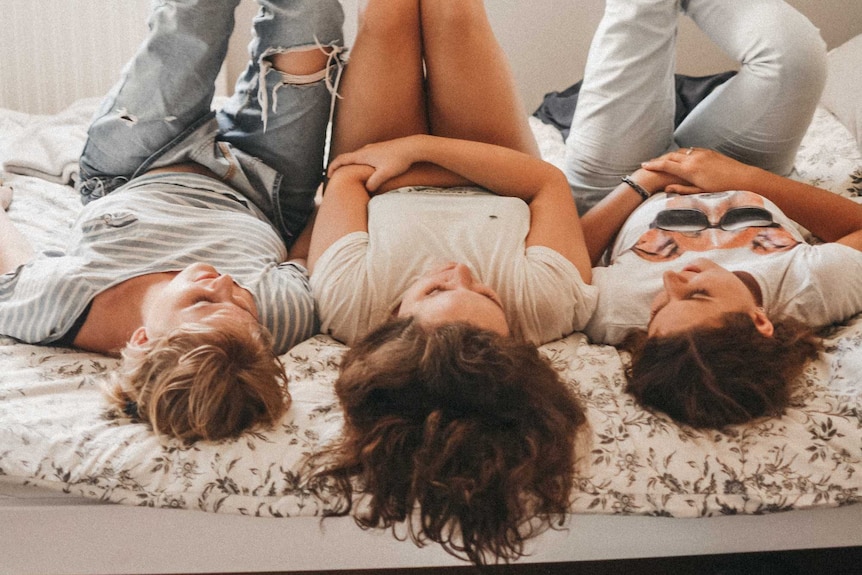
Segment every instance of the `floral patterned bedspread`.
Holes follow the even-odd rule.
[[[321,516],[332,503],[313,494],[305,485],[307,458],[340,433],[341,413],[331,388],[344,347],[325,336],[316,336],[285,354],[293,405],[275,430],[247,434],[236,440],[190,445],[156,438],[145,426],[107,417],[99,387],[116,365],[116,360],[73,350],[25,345],[0,336],[0,489],[4,483],[36,485],[100,500],[130,505],[183,508],[268,517]],[[627,513],[686,517],[775,511],[859,502],[862,485],[862,320],[860,316],[824,332],[827,351],[802,374],[787,415],[736,427],[725,433],[696,431],[639,408],[623,390],[626,355],[608,346],[591,345],[581,333],[543,346],[543,351],[581,399],[588,412],[589,428],[579,439],[581,454],[576,475],[578,490],[572,504],[573,513]],[[800,151],[796,176],[845,195],[862,195],[862,160],[849,133],[828,113],[820,109]],[[64,233],[80,206],[72,187],[5,173],[0,176],[15,187],[16,194],[10,215],[39,247],[63,248]],[[32,124],[34,117],[0,109],[0,159],[7,157],[13,137]],[[559,164],[562,158],[562,142],[554,129],[530,119],[546,159]]]

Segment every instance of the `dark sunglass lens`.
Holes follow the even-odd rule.
[[[710,225],[706,215],[698,210],[688,209],[670,209],[659,212],[656,216],[656,227],[667,231],[688,232],[693,232],[705,229]]]
[[[729,210],[722,218],[720,227],[727,231],[735,231],[751,227],[767,227],[773,224],[772,214],[768,210],[757,207],[741,207]]]

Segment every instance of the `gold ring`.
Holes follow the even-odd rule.
[[[685,155],[691,155],[693,153],[694,149],[695,148],[691,147],[686,151]]]

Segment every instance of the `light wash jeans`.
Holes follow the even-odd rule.
[[[217,114],[211,111],[216,79],[227,51],[228,40],[234,27],[234,11],[240,0],[154,0],[148,37],[124,70],[120,81],[106,96],[90,127],[80,162],[79,190],[85,203],[100,197],[150,169],[191,160],[206,166],[255,203],[278,229],[288,245],[301,230],[313,208],[314,195],[323,175],[325,141],[335,83],[341,68],[343,11],[338,0],[258,0],[260,9],[253,21],[254,37],[249,47],[251,61],[238,80],[232,98]],[[272,68],[269,59],[274,53],[317,47],[335,48],[327,69],[310,76],[290,76]]]
[[[683,0],[681,7],[678,0],[607,0],[605,14],[593,39],[570,135],[566,143],[566,173],[581,214],[590,208],[620,183],[620,177],[636,170],[642,162],[681,147],[695,146],[713,149],[744,162],[784,175],[791,171],[797,148],[812,118],[825,81],[825,44],[810,21],[782,0]],[[675,105],[674,78],[676,34],[680,8],[711,40],[742,65],[738,73],[701,102],[675,131],[673,122]]]

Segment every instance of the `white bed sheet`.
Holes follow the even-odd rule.
[[[116,365],[116,360],[72,350],[25,345],[0,336],[0,477],[5,485],[31,485],[97,500],[139,506],[204,510],[210,512],[267,517],[320,517],[333,503],[315,495],[304,484],[303,462],[340,432],[341,414],[331,389],[344,346],[318,335],[285,354],[293,403],[277,429],[217,443],[182,444],[158,439],[144,426],[106,418],[99,386]],[[827,352],[805,370],[786,416],[735,427],[726,433],[695,431],[637,407],[623,389],[625,355],[608,346],[592,345],[579,333],[542,348],[586,406],[590,428],[581,441],[587,446],[576,473],[578,489],[572,505],[572,513],[653,515],[687,517],[745,514],[846,505],[859,502],[862,470],[862,316],[825,332]],[[862,194],[862,160],[849,133],[828,113],[820,109],[798,155],[797,177],[844,195]],[[0,176],[16,189],[10,215],[39,248],[63,249],[66,230],[80,206],[72,187],[6,172]],[[52,120],[0,109],[0,159],[10,159],[19,149],[14,140],[51,125]],[[545,158],[556,164],[562,160],[562,143],[554,129],[530,119]],[[578,529],[577,517],[569,527]]]

